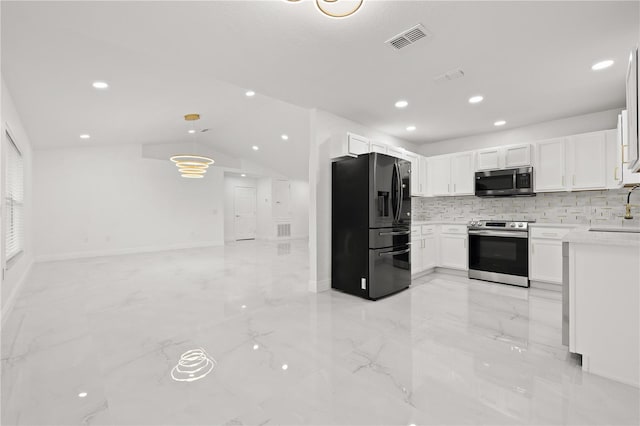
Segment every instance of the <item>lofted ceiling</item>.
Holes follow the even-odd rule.
[[[258,160],[275,169],[301,175],[306,174],[309,133],[307,108],[320,108],[403,139],[419,144],[497,130],[492,122],[504,118],[508,128],[623,106],[626,64],[629,50],[638,40],[638,2],[589,1],[545,2],[536,1],[460,2],[366,0],[360,11],[347,19],[335,20],[319,14],[312,0],[296,2],[268,1],[2,2],[2,72],[36,148],[86,144],[170,142],[185,135],[184,114],[197,111],[202,115],[201,126],[212,130],[199,136],[231,154]],[[383,42],[420,22],[434,36],[397,51]],[[464,69],[464,78],[436,83],[433,78],[457,67]],[[601,59],[614,59],[613,67],[595,73],[590,66]],[[112,86],[104,92],[90,87],[93,80],[105,80]],[[471,106],[466,99],[482,93],[485,102]],[[407,99],[409,106],[401,111],[393,106],[398,99]],[[80,133],[91,133],[89,142],[77,139]],[[243,95],[248,88],[258,92],[252,99]],[[292,160],[302,163],[300,170],[291,170]],[[282,142],[280,133],[287,133],[291,139]],[[257,153],[250,150],[253,144],[262,147]],[[409,124],[418,128],[407,133]]]

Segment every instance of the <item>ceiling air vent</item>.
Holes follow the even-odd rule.
[[[412,44],[422,39],[431,37],[431,33],[429,33],[421,23],[393,37],[385,42],[387,44],[393,47],[394,49],[399,50]]]
[[[448,71],[445,73],[434,77],[434,81],[439,83],[453,80],[458,79],[464,77],[464,71],[460,68],[459,68],[452,70]]]

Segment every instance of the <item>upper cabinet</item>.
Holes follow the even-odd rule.
[[[640,183],[640,173],[634,173],[630,170],[629,149],[628,126],[627,127],[628,114],[625,109],[618,117],[617,142],[620,146],[620,150],[619,154],[621,163],[620,164],[620,171],[622,175],[622,184],[627,185],[637,184]]]
[[[556,138],[543,141],[537,143],[535,149],[534,188],[535,192],[542,192],[565,191],[567,190],[565,179],[566,147],[565,138]]]
[[[478,171],[524,167],[531,165],[531,144],[514,145],[484,149],[477,151],[476,156],[477,160],[476,169]]]
[[[567,138],[568,148],[568,157],[569,163],[567,168],[570,175],[567,184],[572,190],[586,190],[603,189],[607,187],[606,170],[607,166],[606,157],[606,133],[601,131],[571,136]]]
[[[428,182],[430,187],[429,194],[436,196],[461,195],[474,195],[474,163],[475,159],[474,152],[465,152],[457,154],[439,156],[429,158]]]
[[[330,157],[333,159],[338,159],[344,157],[356,157],[359,155],[369,153],[370,147],[370,142],[367,138],[351,133],[336,135],[331,141],[330,148]]]

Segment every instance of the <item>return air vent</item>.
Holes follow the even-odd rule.
[[[464,72],[461,68],[457,68],[446,72],[446,73],[434,77],[434,81],[439,83],[453,80],[458,79],[464,77]]]
[[[286,238],[291,236],[291,224],[289,223],[280,223],[278,224],[277,225],[277,238]]]
[[[421,23],[393,37],[385,42],[387,44],[393,47],[394,49],[399,50],[412,44],[424,38],[428,38],[432,36],[425,28]]]

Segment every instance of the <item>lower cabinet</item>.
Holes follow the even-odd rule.
[[[416,274],[437,267],[441,267],[464,270],[467,270],[467,232],[466,225],[417,225],[412,226],[411,239],[412,244],[411,249],[412,274]]]
[[[567,233],[571,232],[572,228],[563,228],[535,227],[535,225],[530,229],[529,250],[529,276],[530,280],[556,284],[562,284],[562,240]]]
[[[468,270],[467,259],[467,235],[441,233],[439,240],[440,240],[440,266],[448,268]]]

